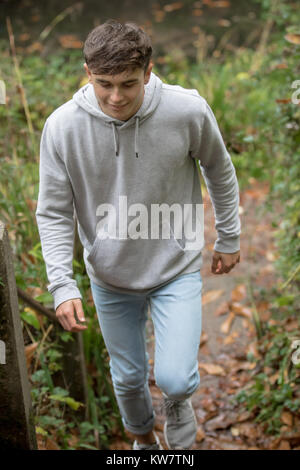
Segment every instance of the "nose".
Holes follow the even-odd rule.
[[[115,104],[116,105],[122,102],[123,98],[121,94],[119,89],[118,88],[114,88],[113,90],[110,98],[111,104]]]

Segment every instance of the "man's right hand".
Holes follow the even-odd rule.
[[[58,320],[64,329],[68,331],[75,332],[79,332],[88,328],[86,325],[82,325],[77,323],[74,315],[74,310],[75,310],[78,320],[82,322],[86,322],[83,310],[82,305],[81,299],[77,298],[78,299],[72,299],[64,302],[59,305],[56,310],[56,316]]]

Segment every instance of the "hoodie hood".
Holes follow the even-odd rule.
[[[121,121],[106,114],[102,111],[95,94],[93,85],[89,83],[80,88],[73,96],[73,101],[80,107],[90,114],[100,119],[108,125],[110,125],[112,130],[112,137],[114,141],[115,155],[119,157],[119,137],[117,128],[124,129],[128,127],[135,126],[135,155],[138,159],[139,153],[139,143],[138,138],[140,125],[153,114],[159,103],[161,98],[162,81],[152,72],[148,84],[145,85],[145,90],[143,102],[140,108],[131,118],[126,121]]]

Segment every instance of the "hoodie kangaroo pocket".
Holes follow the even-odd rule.
[[[97,236],[87,259],[94,271],[94,275],[106,283],[119,287],[131,289],[146,289],[151,288],[170,279],[175,276],[183,269],[186,262],[186,256],[189,256],[189,252],[186,252],[173,237],[166,239],[139,239],[135,240],[130,238],[126,239],[101,239]]]

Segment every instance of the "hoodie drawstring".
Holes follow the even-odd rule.
[[[136,119],[135,126],[135,155],[137,159],[139,155],[138,152],[138,138],[139,124],[139,120],[140,118],[138,116],[134,119]]]
[[[139,122],[140,118],[137,116],[135,119],[135,134],[134,149],[136,158],[140,157],[139,156],[138,142]],[[118,156],[119,156],[119,141],[118,132],[116,128],[116,126],[114,122],[111,122],[113,133],[114,143],[115,151],[115,155]]]
[[[115,151],[115,155],[118,156],[119,154],[119,142],[118,135],[115,124],[114,122],[111,122],[113,131],[114,143]]]

